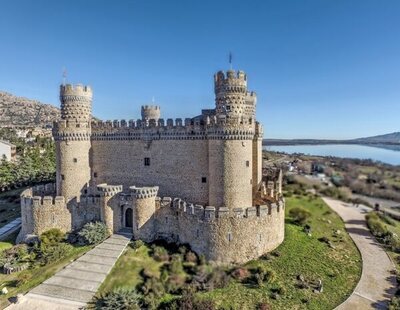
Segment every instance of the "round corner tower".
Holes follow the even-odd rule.
[[[229,70],[225,73],[221,71],[214,75],[216,114],[219,123],[215,129],[215,137],[209,141],[209,173],[210,177],[209,192],[209,204],[218,207],[228,207],[231,211],[236,208],[244,208],[251,207],[253,203],[253,181],[258,182],[253,179],[253,141],[255,125],[255,100],[249,100],[249,93],[247,90],[247,75],[242,71],[237,71]]]
[[[67,84],[60,86],[61,116],[61,120],[55,124],[54,132],[54,136],[56,144],[56,161],[57,167],[56,172],[57,194],[65,197],[67,202],[76,196],[78,201],[81,194],[86,194],[90,177],[90,173],[89,154],[91,146],[90,140],[91,128],[92,91],[90,87],[79,84],[75,85]]]

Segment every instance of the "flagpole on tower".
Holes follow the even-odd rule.
[[[229,53],[229,58],[230,70],[232,70],[232,52]]]
[[[67,72],[65,67],[63,67],[63,71],[62,75],[63,79],[63,85],[65,85],[66,84]]]

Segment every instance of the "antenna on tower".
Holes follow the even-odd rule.
[[[65,67],[63,67],[63,71],[62,75],[63,81],[63,85],[65,85],[66,84],[67,72]]]
[[[232,52],[229,52],[229,58],[230,70],[232,70],[232,61],[233,55],[232,57]]]

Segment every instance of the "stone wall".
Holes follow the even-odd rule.
[[[158,185],[160,189],[160,196],[169,195],[182,197],[189,201],[193,201],[208,204],[208,140],[157,140],[148,142],[141,140],[130,140],[126,141],[116,140],[94,140],[92,144],[92,174],[94,183],[122,184],[126,188],[132,185],[139,186],[147,186]],[[149,158],[150,166],[145,166],[145,158]],[[201,183],[204,176],[206,183]]]
[[[219,211],[212,207],[205,207],[198,205],[188,204],[179,199],[173,201],[169,198],[159,199],[160,205],[155,214],[155,239],[159,238],[174,242],[189,244],[193,250],[199,254],[204,254],[206,258],[217,263],[242,263],[260,256],[276,248],[284,240],[284,201],[256,207],[250,207],[246,209],[236,209],[233,214],[221,207]]]
[[[21,211],[22,227],[17,240],[19,241],[23,240],[26,235],[31,234],[39,235],[44,232],[52,228],[57,228],[64,232],[67,232],[71,230],[71,214],[66,205],[64,197],[60,196],[32,196],[37,193],[42,191],[36,187],[25,190],[21,195]]]

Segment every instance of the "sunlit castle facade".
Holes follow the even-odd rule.
[[[221,71],[214,75],[215,105],[214,109],[206,109],[198,116],[182,119],[163,119],[159,106],[141,106],[141,119],[134,120],[94,121],[91,116],[93,91],[90,87],[79,85],[60,85],[61,120],[55,123],[53,134],[56,143],[57,165],[56,183],[29,189],[23,192],[21,199],[22,225],[19,240],[23,240],[32,235],[38,235],[51,228],[58,228],[66,232],[77,229],[89,221],[103,221],[111,232],[131,232],[134,238],[149,242],[160,239],[181,244],[189,244],[194,251],[217,263],[239,263],[255,258],[277,247],[284,240],[284,202],[281,189],[281,174],[276,180],[265,183],[262,177],[262,127],[256,120],[256,94],[247,90],[247,75],[243,72],[230,70],[226,72]]]

